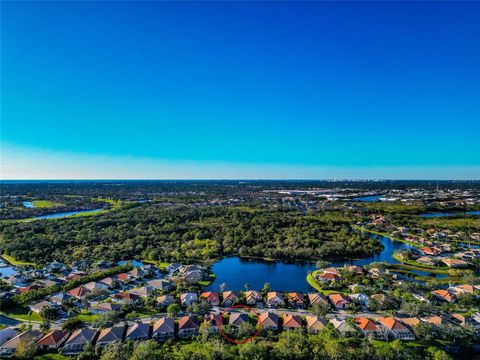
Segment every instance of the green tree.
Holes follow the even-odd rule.
[[[180,305],[176,303],[172,304],[170,304],[167,308],[167,312],[168,316],[172,317],[176,317],[177,315],[182,309]]]

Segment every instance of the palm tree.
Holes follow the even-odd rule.
[[[245,291],[248,291],[249,289],[249,284],[247,283],[244,284]]]

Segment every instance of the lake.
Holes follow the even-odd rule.
[[[372,195],[370,196],[365,196],[355,197],[352,199],[353,201],[366,202],[376,202],[380,201],[379,199],[383,196],[377,195]]]
[[[35,219],[56,219],[68,217],[79,214],[85,214],[98,212],[98,211],[102,210],[101,207],[100,209],[86,210],[78,211],[66,212],[51,214],[35,217]]]
[[[468,215],[480,215],[480,211],[469,211],[465,212],[447,212],[429,213],[425,213],[418,215],[421,217],[428,218],[445,217],[449,216]]]
[[[237,257],[232,257],[223,259],[212,266],[212,270],[216,275],[216,280],[209,286],[205,289],[212,291],[219,291],[221,283],[225,283],[225,290],[239,291],[245,289],[244,284],[248,283],[250,289],[260,290],[263,286],[265,282],[269,282],[272,290],[309,292],[314,289],[306,282],[306,277],[309,271],[316,270],[315,263],[309,262],[269,262],[253,259],[244,259]],[[370,257],[348,261],[336,262],[332,262],[330,266],[342,266],[346,264],[351,264],[364,266],[374,262],[380,262],[387,261],[391,263],[398,263],[398,261],[392,258],[393,252],[407,250],[412,246],[401,242],[395,241],[383,236],[371,235],[378,238],[385,248],[379,253]]]

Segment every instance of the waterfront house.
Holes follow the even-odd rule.
[[[279,321],[278,320],[278,316],[274,313],[269,312],[265,312],[260,314],[258,318],[258,322],[261,326],[262,330],[271,330],[275,331],[278,330]]]
[[[466,261],[457,259],[449,258],[442,258],[440,261],[444,263],[446,265],[451,268],[458,268],[467,267],[468,265],[468,263]]]
[[[15,353],[19,344],[27,342],[35,342],[42,337],[42,333],[37,330],[27,330],[17,335],[6,341],[0,345],[0,357],[12,357]]]
[[[305,298],[303,294],[298,292],[289,292],[288,295],[289,304],[290,306],[295,308],[302,309],[305,307]]]
[[[341,278],[340,276],[334,273],[327,273],[323,272],[317,276],[317,279],[323,282],[328,283],[339,281]]]
[[[334,293],[336,294],[332,294],[328,295],[328,297],[333,306],[338,310],[342,310],[350,303],[348,299],[342,294],[338,293]]]
[[[191,316],[185,316],[179,319],[178,326],[178,335],[180,338],[184,338],[193,336],[198,334],[199,327],[198,322],[197,316],[189,315]]]
[[[173,319],[172,319],[168,317],[163,317],[159,319],[153,324],[153,329],[152,338],[158,341],[165,341],[169,339],[174,337],[174,334],[175,328]]]
[[[309,301],[312,306],[316,304],[323,303],[328,304],[328,301],[324,295],[320,293],[309,293],[308,296]]]
[[[113,343],[120,343],[123,341],[123,337],[125,332],[125,327],[123,326],[116,326],[112,327],[106,328],[102,330],[101,331],[96,342],[96,347],[99,348],[104,348],[104,347]]]
[[[325,320],[312,315],[308,315],[307,317],[306,315],[307,331],[308,333],[315,334],[324,329],[327,324]]]
[[[180,293],[180,298],[182,306],[186,307],[190,306],[198,300],[197,298],[197,294],[195,293],[182,293],[181,295]]]
[[[202,294],[201,292],[200,299],[201,301],[206,302],[213,306],[218,306],[219,304],[219,297],[218,293],[214,292],[203,292]]]
[[[378,322],[380,323],[387,329],[390,336],[396,339],[407,340],[414,340],[414,336],[412,332],[403,324],[395,318],[391,317],[387,317],[383,318],[377,318]]]
[[[231,291],[226,291],[222,293],[223,301],[223,306],[226,307],[232,306],[238,299],[238,295]]]
[[[97,334],[97,330],[90,328],[81,328],[83,329],[78,329],[72,333],[70,337],[63,346],[62,353],[70,355],[73,354],[77,354],[83,351],[87,344],[91,344],[93,345],[95,338]]]
[[[267,293],[267,304],[270,308],[277,307],[284,307],[285,303],[284,298],[282,293],[277,291],[272,291]]]
[[[157,307],[162,308],[166,307],[174,303],[175,302],[175,298],[171,295],[167,294],[168,295],[163,295],[156,297]]]
[[[288,314],[286,314],[283,319],[283,329],[286,330],[297,329],[302,328],[302,322],[300,316],[296,315]]]
[[[257,305],[262,302],[262,297],[260,293],[254,290],[250,290],[252,291],[246,291],[245,293],[246,303],[249,305]]]
[[[143,341],[148,339],[149,337],[150,329],[150,325],[145,323],[137,322],[128,328],[125,337],[125,341],[131,340],[134,341]]]
[[[357,276],[362,276],[364,272],[362,267],[357,265],[351,265],[353,266],[349,266],[345,269],[349,272]]]

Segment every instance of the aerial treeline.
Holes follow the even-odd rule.
[[[322,259],[333,260],[366,256],[380,251],[383,246],[376,240],[365,236],[350,227],[353,217],[352,213],[337,211],[303,213],[293,210],[231,206],[225,207],[161,207],[150,205],[108,212],[96,217],[67,218],[61,220],[6,223],[0,223],[0,250],[18,259],[32,261],[40,264],[56,260],[68,263],[80,259],[116,261],[123,259],[140,258],[152,260],[175,261],[193,261],[210,260],[233,255],[261,257],[275,259]]]

